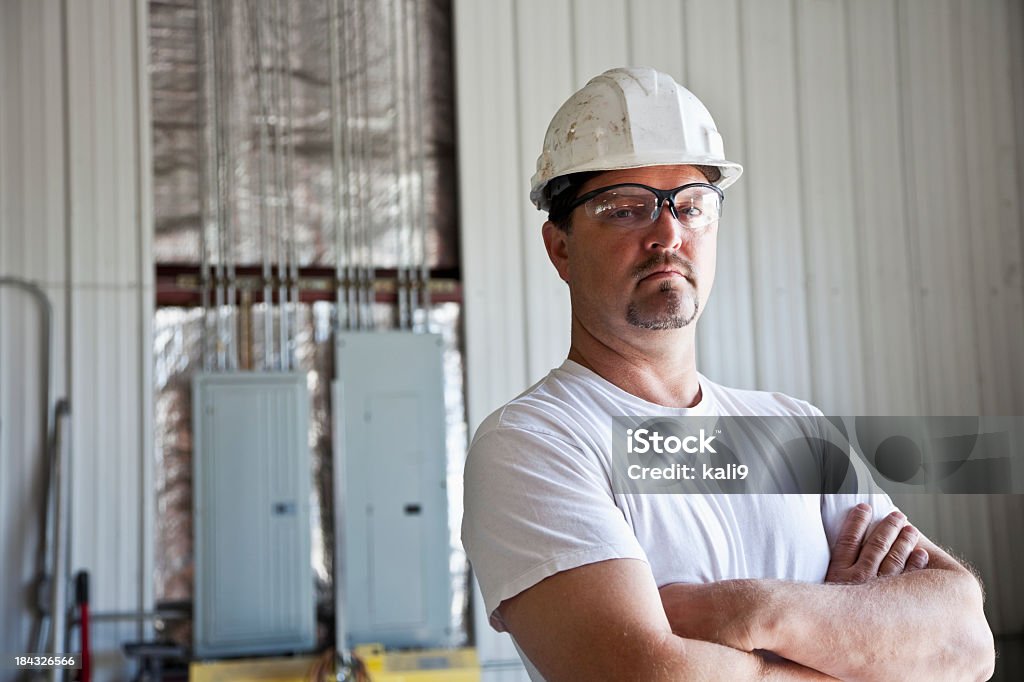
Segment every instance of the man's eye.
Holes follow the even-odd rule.
[[[596,215],[604,219],[619,220],[627,220],[634,219],[642,215],[647,211],[647,207],[641,203],[609,203],[598,208]]]
[[[609,214],[610,217],[618,219],[626,219],[631,218],[637,214],[637,210],[635,208],[627,207],[621,207],[612,210]]]
[[[691,205],[677,208],[677,214],[682,218],[699,218],[702,214],[702,210],[695,206]]]

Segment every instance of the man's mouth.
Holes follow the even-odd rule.
[[[654,281],[678,278],[686,278],[680,271],[668,269],[669,270],[658,270],[642,278],[641,281]]]
[[[667,266],[662,266],[645,274],[642,272],[638,284],[642,282],[658,282],[665,286],[673,286],[672,282],[681,279],[686,281],[692,286],[696,286],[693,277],[692,270],[683,270]]]
[[[638,283],[642,281],[654,281],[669,282],[676,278],[683,278],[695,287],[694,270],[691,263],[677,256],[653,258],[641,264],[635,269],[634,274]]]

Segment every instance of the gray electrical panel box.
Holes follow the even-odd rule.
[[[334,386],[336,543],[338,646],[343,649],[359,643],[379,642],[391,648],[448,646],[450,639],[451,596],[446,478],[446,439],[441,336],[403,332],[338,333],[336,341],[336,381]]]
[[[256,653],[276,653],[311,650],[315,644],[315,629],[310,520],[311,471],[308,438],[309,404],[305,373],[225,373],[197,375],[193,381],[193,490],[195,551],[194,656],[211,657]]]

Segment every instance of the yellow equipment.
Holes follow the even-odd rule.
[[[357,645],[354,651],[355,656],[363,662],[371,682],[480,682],[480,670],[475,649],[471,648],[453,649],[428,649],[412,651],[388,652],[379,644]]]
[[[362,662],[371,682],[480,682],[480,670],[475,648],[451,649],[428,649],[411,651],[387,652],[380,643],[356,646],[354,655]],[[308,656],[242,659],[205,662],[197,661],[190,663],[189,682],[309,682],[318,678],[334,680],[333,667],[329,660],[334,657],[327,651],[328,660],[322,656]]]
[[[243,659],[206,662],[195,661],[190,664],[189,673],[189,682],[308,682],[311,671],[318,660],[318,656],[302,656],[300,657]]]

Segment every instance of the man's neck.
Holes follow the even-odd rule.
[[[691,407],[700,402],[701,397],[699,381],[696,369],[693,329],[664,331],[638,330],[637,343],[631,344],[621,339],[598,339],[574,318],[572,329],[572,341],[568,358],[589,369],[623,390],[646,401],[669,407]],[[645,340],[646,333],[652,335]]]

